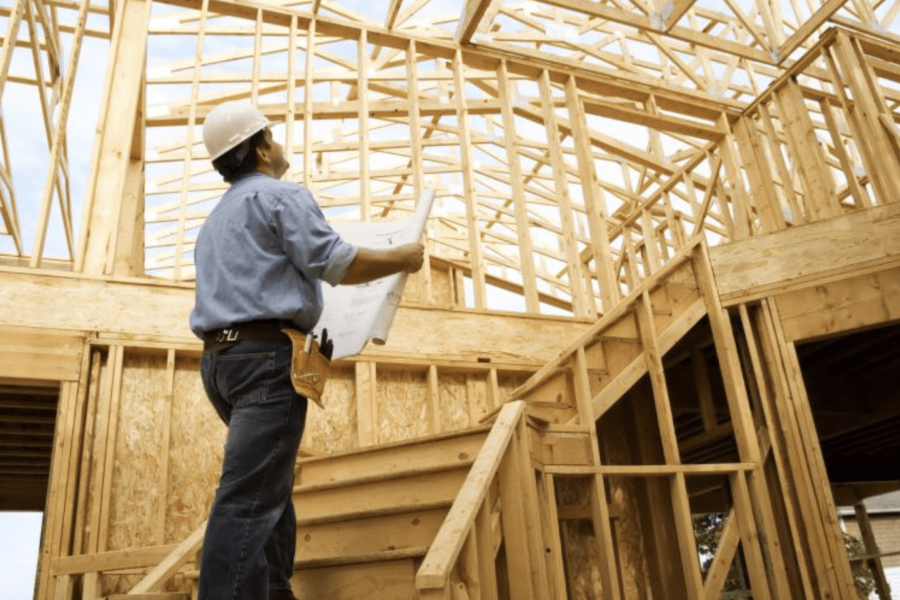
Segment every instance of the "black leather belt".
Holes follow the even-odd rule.
[[[277,319],[259,320],[233,324],[229,327],[209,331],[204,334],[204,352],[216,352],[231,346],[239,341],[245,340],[264,341],[277,343],[290,344],[291,339],[280,330],[285,327],[297,328],[291,322]]]

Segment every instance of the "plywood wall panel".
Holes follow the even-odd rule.
[[[121,388],[121,405],[119,409],[111,488],[108,537],[106,547],[111,550],[155,545],[155,517],[160,503],[166,502],[166,491],[159,488],[158,479],[164,456],[161,446],[164,428],[168,426],[164,414],[167,387],[166,374],[166,359],[164,354],[137,354],[125,352]]]
[[[178,543],[187,537],[207,515],[219,478],[227,428],[220,420],[206,396],[199,376],[199,358],[178,356],[176,360],[171,426],[168,493],[168,503],[164,543]]]
[[[489,384],[488,372],[474,372],[467,374],[467,401],[469,405],[470,419],[470,426],[476,425],[484,416],[493,411],[494,407],[488,390]]]
[[[498,402],[502,403],[510,399],[513,391],[525,383],[531,374],[530,373],[514,374],[507,374],[499,373],[497,378],[498,382],[499,399]]]
[[[336,368],[332,370],[325,390],[324,409],[310,403],[307,414],[306,427],[301,444],[303,450],[317,454],[327,454],[355,449],[358,445],[358,438],[356,432],[356,422],[357,418],[356,405],[355,378],[353,366],[351,363],[348,368]]]
[[[439,387],[439,402],[440,408],[439,431],[453,431],[469,427],[469,411],[467,397],[466,375],[462,373],[439,373],[438,377]]]
[[[376,395],[378,422],[377,426],[378,432],[377,438],[381,444],[425,437],[430,434],[429,406],[427,388],[427,371],[423,370],[417,371],[388,369],[378,371]]]
[[[456,287],[453,278],[456,272],[445,269],[439,269],[432,267],[430,272],[432,301],[433,305],[441,307],[451,307],[456,305]],[[404,300],[407,300],[406,293],[404,293]]]
[[[600,573],[600,553],[590,518],[565,519],[561,524],[562,543],[569,599],[574,600],[591,600],[602,597]],[[561,513],[565,514],[570,509],[578,510],[590,505],[590,482],[588,478],[580,477],[556,478],[557,500]]]
[[[610,512],[615,515],[613,525],[620,563],[619,567],[624,598],[638,600],[647,600],[653,596],[647,583],[649,579],[646,556],[656,550],[646,547],[642,533],[641,506],[643,483],[635,478],[620,478],[610,477],[605,479],[609,490]],[[633,464],[637,462],[630,452],[629,437],[633,436],[635,430],[632,423],[628,423],[627,411],[622,406],[616,406],[603,417],[601,429],[598,433],[602,436],[604,460],[605,464]]]

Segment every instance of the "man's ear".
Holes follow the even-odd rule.
[[[270,164],[269,151],[270,148],[268,144],[263,143],[256,146],[255,150],[257,154],[258,164]]]

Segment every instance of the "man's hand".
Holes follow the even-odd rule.
[[[418,271],[422,268],[424,260],[424,244],[417,242],[403,245],[396,248],[396,250],[401,256],[401,260],[404,266],[402,270],[408,273],[414,273]]]
[[[341,284],[352,285],[364,283],[399,272],[413,273],[420,270],[424,261],[424,247],[422,243],[417,242],[386,249],[373,249],[359,248],[356,256],[342,279]]]

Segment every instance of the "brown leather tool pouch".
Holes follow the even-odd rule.
[[[292,344],[291,379],[294,388],[297,393],[316,403],[319,407],[324,409],[323,396],[325,386],[330,370],[330,360],[319,351],[319,342],[313,339],[307,347],[307,335],[295,330],[286,328],[281,331],[290,337]]]

